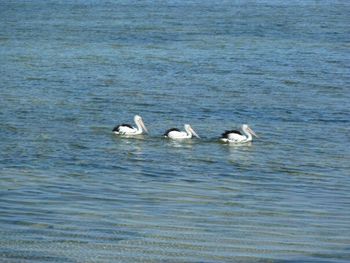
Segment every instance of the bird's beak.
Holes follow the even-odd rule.
[[[143,120],[141,118],[140,123],[141,125],[143,129],[144,129],[147,134],[148,132],[148,131],[144,123],[143,124]]]
[[[259,138],[259,137],[249,126],[248,128],[249,132],[254,136],[257,138]]]
[[[191,126],[190,128],[191,132],[195,137],[200,138],[200,137],[192,128]]]

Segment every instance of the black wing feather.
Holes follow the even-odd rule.
[[[123,126],[128,127],[132,129],[133,127],[131,125],[127,124],[120,124],[122,125],[118,125],[114,127],[112,131],[115,132],[119,132],[119,128]]]
[[[180,132],[180,130],[176,128],[171,128],[167,130],[164,134],[164,136],[168,136],[168,134],[172,131],[176,131]]]
[[[223,133],[222,134],[222,138],[228,138],[228,135],[231,133],[233,133],[241,135],[243,134],[239,131],[237,130],[227,130]]]

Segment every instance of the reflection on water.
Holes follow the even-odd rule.
[[[252,146],[252,142],[247,142],[249,143],[235,144],[226,144],[227,155],[229,162],[233,163],[233,164],[237,163],[238,164],[247,164],[251,163],[251,162],[254,157],[253,152],[254,154],[254,146]]]
[[[163,139],[166,140],[166,145],[171,146],[169,147],[180,148],[185,148],[189,149],[193,148],[193,147],[197,142],[196,142],[191,139],[171,140],[173,139]]]

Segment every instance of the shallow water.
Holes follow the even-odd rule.
[[[0,6],[0,188],[0,260],[7,262],[230,262],[234,261],[289,262],[348,262],[350,258],[350,182],[349,41],[350,5],[345,1],[298,1],[287,4],[283,1],[115,1],[81,1],[1,1]],[[229,146],[218,142],[217,138],[226,129],[236,128],[247,122],[261,137],[248,146]],[[142,116],[151,134],[133,139],[115,137],[110,131],[117,123],[131,122],[135,113]],[[189,122],[202,138],[184,142],[173,142],[160,137],[170,127],[181,127]]]

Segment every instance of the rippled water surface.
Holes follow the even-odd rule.
[[[0,261],[5,262],[340,262],[349,262],[350,258],[350,69],[349,44],[350,4],[346,1],[125,1],[5,1],[0,3]],[[225,129],[236,128],[246,122],[261,136],[249,146],[230,146],[219,143],[217,139]],[[110,130],[118,123],[132,123],[135,113],[142,116],[151,134],[132,139],[115,137]],[[172,127],[182,128],[184,123],[190,123],[202,138],[185,142],[172,142],[162,138],[163,131]]]

